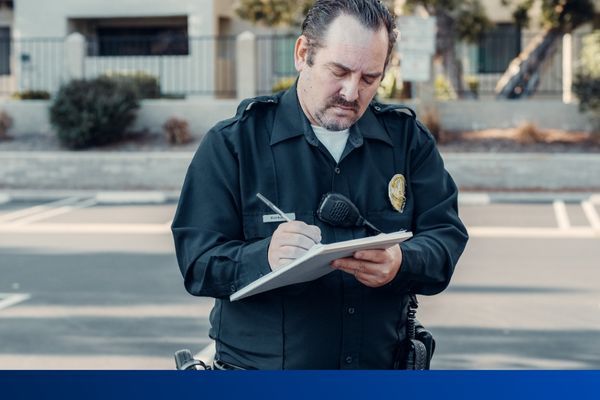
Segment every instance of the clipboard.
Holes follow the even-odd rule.
[[[318,244],[312,247],[307,253],[285,266],[267,274],[234,293],[230,297],[230,301],[234,301],[281,287],[315,280],[335,270],[329,265],[333,260],[350,256],[359,250],[372,249],[386,249],[412,237],[412,232],[404,231],[396,232],[328,244]]]

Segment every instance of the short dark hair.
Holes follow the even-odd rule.
[[[354,17],[365,27],[376,31],[383,27],[385,28],[388,34],[388,49],[385,66],[387,66],[397,38],[397,32],[395,29],[395,17],[381,1],[377,0],[317,0],[310,9],[302,25],[302,33],[308,40],[308,44],[307,65],[312,66],[314,62],[314,53],[317,48],[323,47],[323,37],[329,26],[337,17],[343,14],[349,15]]]

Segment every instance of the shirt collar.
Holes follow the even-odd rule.
[[[274,145],[278,143],[297,136],[304,135],[311,145],[318,146],[318,139],[312,130],[311,126],[300,105],[297,95],[296,83],[291,88],[284,93],[281,98],[276,112],[270,144]]]
[[[314,132],[299,103],[297,92],[296,83],[282,95],[275,116],[270,143],[271,146],[291,138],[304,135],[308,143],[314,146],[318,146],[319,141]],[[363,116],[349,129],[349,142],[356,148],[362,146],[363,142],[363,138],[368,139],[373,139],[382,141],[392,146],[393,144],[386,131],[372,111],[372,106],[369,106]]]

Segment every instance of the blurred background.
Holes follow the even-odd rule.
[[[293,48],[303,16],[313,1],[259,0],[123,0],[119,2],[60,0],[47,3],[31,0],[0,1],[0,369],[174,369],[173,352],[184,347],[196,352],[209,348],[208,317],[213,300],[187,295],[178,269],[169,228],[187,166],[206,131],[218,121],[233,116],[240,99],[282,91],[294,83]],[[449,288],[440,295],[421,299],[418,317],[439,341],[432,369],[600,369],[600,0],[407,0],[385,2],[396,14],[400,38],[376,99],[381,102],[402,103],[414,109],[435,137],[447,167],[461,189],[460,213],[472,236]]]

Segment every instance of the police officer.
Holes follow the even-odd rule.
[[[397,344],[404,338],[408,293],[432,295],[445,289],[467,241],[467,233],[457,214],[457,188],[445,169],[432,137],[409,109],[381,104],[372,101],[396,41],[395,22],[388,10],[378,0],[317,0],[305,19],[294,49],[295,66],[300,74],[295,85],[284,93],[242,101],[234,118],[218,123],[205,137],[189,167],[172,227],[178,260],[186,288],[192,295],[216,298],[210,317],[210,337],[216,341],[216,364],[222,368],[269,369],[392,369]],[[332,263],[335,271],[317,280],[281,288],[232,302],[228,298],[232,293],[307,252],[316,242],[328,243],[367,236],[371,233],[362,227],[344,228],[329,225],[315,216],[321,196],[332,191],[348,197],[374,226],[387,233],[404,229],[414,232],[414,238],[386,250],[366,250]],[[255,195],[260,192],[296,220],[282,223]]]

